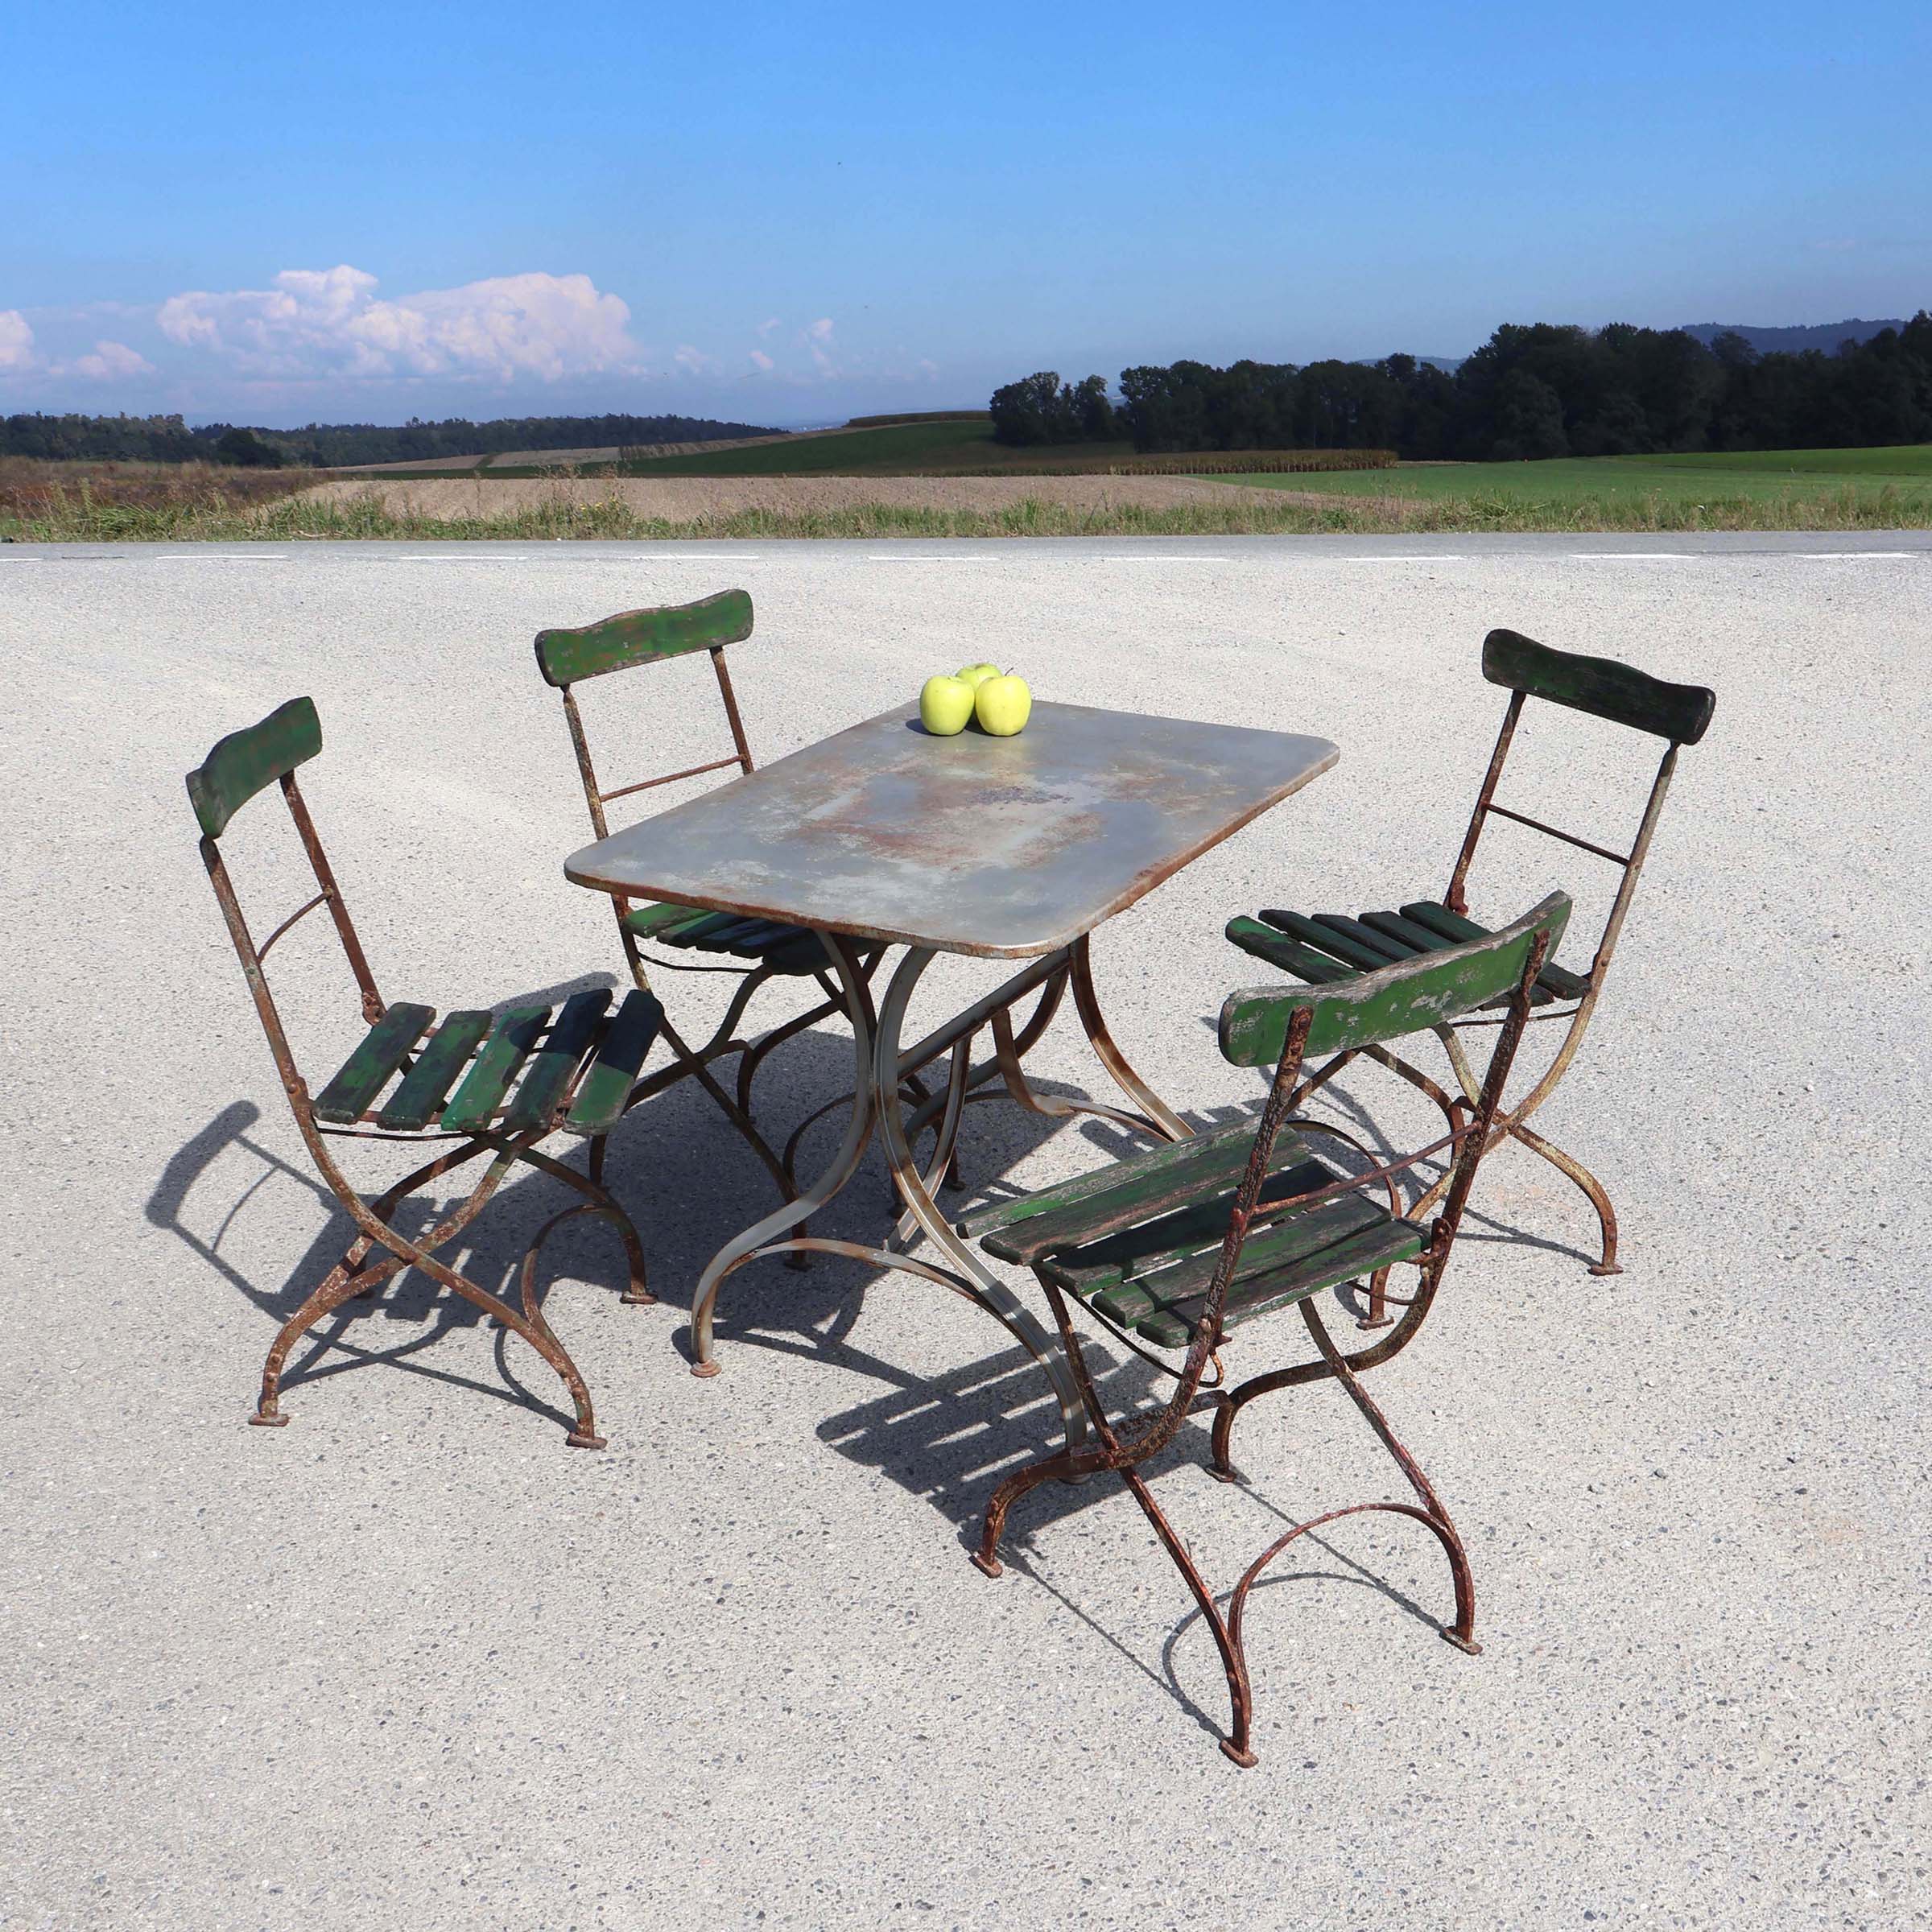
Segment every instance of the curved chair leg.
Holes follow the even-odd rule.
[[[338,1264],[279,1329],[265,1363],[256,1411],[249,1419],[254,1426],[282,1426],[288,1421],[279,1408],[279,1383],[287,1356],[296,1341],[320,1320],[351,1297],[366,1296],[411,1263],[407,1255],[389,1250],[373,1264],[366,1257],[378,1245],[375,1227],[385,1227],[398,1202],[427,1183],[489,1150],[489,1143],[478,1140],[460,1149],[448,1149],[401,1179],[371,1203],[341,1195],[360,1230]],[[492,1196],[514,1158],[499,1146],[496,1158],[465,1201],[425,1237],[427,1245],[441,1246],[466,1227]]]
[[[1224,1667],[1232,1704],[1229,1733],[1220,1740],[1220,1748],[1232,1762],[1243,1768],[1252,1768],[1257,1761],[1250,1743],[1253,1702],[1251,1681],[1237,1635],[1222,1616],[1212,1592],[1186,1547],[1155,1502],[1148,1487],[1136,1469],[1127,1468],[1119,1472],[1175,1565],[1181,1571],[1216,1641]]]
[[[1601,1246],[1600,1259],[1590,1264],[1588,1272],[1595,1277],[1612,1276],[1623,1272],[1617,1260],[1618,1228],[1615,1210],[1604,1186],[1582,1163],[1544,1137],[1518,1123],[1506,1131],[1565,1174],[1589,1199],[1599,1218]]]
[[[630,1281],[620,1299],[627,1305],[654,1305],[658,1298],[648,1288],[646,1259],[641,1240],[630,1216],[603,1185],[601,1176],[606,1135],[592,1137],[589,1162],[591,1171],[588,1179],[561,1162],[529,1147],[522,1150],[517,1157],[588,1196],[586,1207],[572,1212],[584,1212],[594,1207],[617,1228],[625,1248]]]
[[[536,1267],[543,1244],[556,1228],[580,1216],[593,1216],[611,1222],[623,1240],[635,1280],[642,1273],[642,1256],[637,1252],[635,1232],[621,1209],[611,1203],[588,1201],[559,1212],[544,1224],[526,1249],[520,1269],[519,1287],[524,1318],[533,1332],[540,1331],[555,1347],[562,1364],[553,1362],[569,1386],[578,1411],[578,1425],[567,1438],[568,1447],[601,1449],[606,1446],[606,1439],[595,1432],[588,1392],[551,1327],[535,1290]],[[642,1298],[647,1302],[656,1298],[646,1294]]]

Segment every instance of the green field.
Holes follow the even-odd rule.
[[[1012,448],[994,443],[987,418],[914,421],[743,448],[665,457],[638,457],[622,464],[620,473],[640,477],[955,474],[972,472],[1039,469],[1048,465],[1104,469],[1109,461],[1132,459],[1131,442]]]
[[[1216,479],[1263,488],[1373,497],[1568,506],[1594,502],[1632,504],[1647,497],[1684,507],[1725,501],[1834,498],[1849,490],[1866,502],[1891,491],[1901,508],[1932,509],[1932,444],[1871,448],[1746,452],[1674,456],[1555,459],[1531,462],[1401,464],[1393,470],[1287,474],[1251,473]]]

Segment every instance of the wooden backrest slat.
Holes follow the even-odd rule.
[[[255,795],[318,754],[323,747],[319,717],[312,699],[304,696],[287,702],[257,724],[222,737],[211,749],[200,767],[187,774],[187,788],[202,832],[209,839],[218,839],[235,813]]]
[[[1684,745],[1699,742],[1714,715],[1715,693],[1707,687],[1670,683],[1612,660],[1554,650],[1506,629],[1496,629],[1484,638],[1482,675],[1494,684],[1576,709]]]
[[[640,664],[667,659],[703,650],[715,650],[749,637],[753,629],[753,602],[745,590],[732,589],[685,605],[644,609],[621,613],[579,628],[546,630],[535,637],[535,653],[542,675],[549,683],[558,687]]]

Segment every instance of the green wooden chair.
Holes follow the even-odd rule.
[[[1712,717],[1715,694],[1703,687],[1671,683],[1610,660],[1558,651],[1507,630],[1494,630],[1484,641],[1482,675],[1512,696],[1444,896],[1354,916],[1263,909],[1257,919],[1238,916],[1226,926],[1227,936],[1245,951],[1313,985],[1335,985],[1397,961],[1460,945],[1489,930],[1469,918],[1465,886],[1485,823],[1494,815],[1546,834],[1619,867],[1623,873],[1587,970],[1581,974],[1547,962],[1533,992],[1539,1020],[1565,1026],[1553,1059],[1530,1090],[1497,1118],[1491,1144],[1513,1138],[1554,1166],[1588,1198],[1600,1220],[1600,1251],[1590,1271],[1598,1276],[1619,1274],[1617,1217],[1607,1191],[1589,1169],[1526,1125],[1555,1089],[1578,1052],[1600,998],[1682,747],[1700,741]],[[1616,851],[1496,802],[1495,792],[1528,697],[1587,712],[1667,741],[1629,850]],[[1459,1094],[1452,1097],[1419,1069],[1377,1046],[1343,1053],[1316,1071],[1294,1097],[1297,1107],[1361,1052],[1389,1067],[1432,1098],[1453,1127],[1465,1117],[1477,1094],[1476,1079],[1455,1029],[1443,1022],[1434,1029],[1447,1051]],[[1364,1327],[1388,1323],[1385,1269],[1373,1281]],[[1426,1205],[1440,1198],[1450,1183],[1445,1175]],[[1480,1018],[1460,1023],[1464,1028],[1493,1023]]]
[[[1451,1564],[1456,1609],[1443,1635],[1462,1649],[1476,1652],[1473,1585],[1463,1546],[1443,1504],[1358,1378],[1408,1345],[1438,1292],[1539,977],[1567,923],[1571,902],[1558,893],[1501,931],[1328,985],[1236,992],[1220,1015],[1220,1050],[1233,1065],[1274,1067],[1261,1116],[1141,1153],[1031,1195],[997,1202],[963,1217],[958,1226],[998,1258],[1031,1267],[1050,1302],[1098,1446],[1048,1456],[1003,1482],[990,1499],[974,1562],[989,1576],[1001,1574],[997,1547],[1012,1505],[1042,1481],[1110,1470],[1121,1476],[1185,1579],[1218,1645],[1229,1687],[1232,1722],[1221,1748],[1236,1764],[1252,1765],[1252,1694],[1243,1634],[1248,1598],[1258,1577],[1296,1538],[1319,1525],[1366,1511],[1389,1511],[1419,1521],[1437,1538]],[[1401,1469],[1418,1501],[1364,1502],[1330,1510],[1279,1535],[1241,1574],[1225,1613],[1140,1472],[1173,1442],[1200,1394],[1212,1362],[1213,1471],[1232,1481],[1231,1430],[1241,1410],[1262,1393],[1320,1379],[1337,1380]],[[1323,1162],[1290,1117],[1307,1056],[1367,1050],[1501,1001],[1507,1004],[1471,1118],[1417,1153],[1348,1174]],[[1316,1298],[1400,1260],[1419,1265],[1422,1286],[1390,1333],[1351,1356],[1336,1348]],[[1076,1302],[1108,1334],[1174,1381],[1165,1406],[1119,1423],[1107,1418],[1072,1319]],[[1232,1385],[1224,1361],[1253,1340],[1250,1323],[1290,1306],[1298,1309],[1318,1359],[1265,1368]],[[1439,1216],[1402,1208],[1393,1176],[1451,1149],[1450,1185]]]
[[[554,1013],[545,1005],[446,1012],[382,999],[295,778],[296,769],[317,756],[323,745],[316,706],[307,696],[287,702],[256,725],[221,739],[186,782],[201,833],[200,851],[303,1140],[323,1178],[358,1232],[336,1268],[281,1327],[267,1356],[254,1423],[280,1426],[279,1384],[291,1348],[321,1318],[412,1265],[523,1338],[564,1381],[576,1413],[569,1446],[601,1449],[588,1389],[544,1315],[535,1285],[538,1252],[551,1232],[579,1215],[608,1220],[621,1236],[628,1261],[627,1302],[650,1302],[642,1247],[634,1224],[601,1183],[605,1137],[621,1116],[662,1022],[658,1001],[646,991],[628,993],[613,1013],[608,990],[578,993]],[[300,1072],[263,968],[267,954],[297,923],[321,906],[330,914],[359,997],[366,1035],[313,1096]],[[236,813],[259,792],[278,782],[320,890],[256,945],[241,908],[221,844]],[[520,1311],[437,1256],[467,1228],[518,1162],[551,1175],[585,1199],[547,1221],[522,1261]],[[330,1144],[339,1138],[434,1144],[432,1155],[378,1197],[365,1199],[339,1167]],[[487,1165],[467,1199],[419,1237],[404,1234],[393,1218],[402,1199],[458,1168],[487,1156]],[[588,1177],[538,1150],[559,1128],[590,1140]]]
[[[755,768],[725,663],[725,648],[751,635],[754,613],[749,593],[733,588],[689,604],[627,611],[580,628],[546,630],[535,638],[537,663],[546,682],[559,691],[592,826],[598,839],[609,835],[606,806],[618,799],[731,767],[747,774]],[[638,903],[613,894],[619,935],[634,983],[641,991],[650,989],[645,945],[662,949],[649,963],[673,972],[736,972],[741,978],[722,1021],[707,1042],[694,1049],[666,1019],[662,1029],[667,1044],[766,1165],[787,1199],[798,1198],[790,1148],[782,1158],[769,1146],[753,1119],[753,1082],[773,1050],[821,1020],[844,1013],[844,997],[830,980],[825,948],[815,935],[796,926],[658,902]],[[730,754],[607,790],[599,780],[574,687],[588,679],[660,664],[700,651],[708,653],[734,749]],[[737,1026],[755,993],[773,980],[811,980],[821,997],[797,1016],[753,1040],[736,1038]],[[727,1092],[711,1071],[712,1062],[739,1054],[735,1095]],[[868,975],[881,955],[874,947],[860,955]]]

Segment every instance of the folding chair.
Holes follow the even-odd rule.
[[[384,1001],[294,776],[322,747],[320,722],[312,699],[290,700],[256,725],[221,738],[186,783],[201,831],[201,853],[301,1135],[320,1174],[358,1230],[341,1261],[283,1326],[267,1356],[254,1423],[283,1426],[279,1384],[291,1348],[322,1317],[413,1265],[526,1341],[564,1381],[576,1413],[569,1446],[602,1449],[584,1380],[551,1328],[536,1294],[535,1267],[541,1245],[564,1223],[585,1214],[610,1221],[622,1238],[628,1262],[627,1302],[650,1302],[642,1245],[630,1219],[601,1183],[605,1137],[621,1117],[661,1023],[658,1004],[648,992],[630,992],[612,1013],[608,990],[576,993],[554,1015],[547,1005],[436,1013],[429,1006]],[[313,1098],[297,1064],[263,968],[266,955],[298,922],[326,906],[359,994],[367,1034]],[[320,890],[256,946],[241,909],[220,843],[238,809],[278,782]],[[585,1198],[545,1223],[522,1260],[521,1312],[436,1255],[463,1232],[518,1162],[550,1174]],[[439,1151],[376,1198],[366,1200],[339,1169],[329,1143],[336,1138],[440,1144]],[[417,1238],[402,1232],[393,1218],[401,1200],[456,1169],[487,1155],[488,1165],[467,1199]],[[588,1177],[537,1150],[559,1127],[591,1141]]]
[[[1419,1328],[1440,1286],[1538,978],[1567,923],[1571,902],[1558,893],[1497,933],[1328,986],[1236,992],[1220,1012],[1220,1051],[1232,1064],[1275,1069],[1258,1124],[1252,1118],[1118,1160],[1111,1167],[969,1213],[958,1225],[996,1257],[1031,1267],[1048,1298],[1098,1446],[1048,1456],[1001,1483],[989,1501],[974,1563],[989,1576],[1001,1574],[997,1548],[1011,1506],[1042,1481],[1110,1470],[1121,1476],[1182,1573],[1220,1649],[1231,1697],[1232,1725],[1220,1747],[1237,1765],[1252,1765],[1252,1692],[1244,1637],[1247,1600],[1261,1574],[1301,1534],[1345,1516],[1379,1510],[1414,1519],[1436,1537],[1450,1563],[1456,1609],[1444,1637],[1474,1653],[1474,1591],[1466,1552],[1445,1505],[1360,1382],[1360,1374],[1399,1353]],[[1339,1381],[1406,1478],[1416,1502],[1377,1501],[1331,1509],[1278,1536],[1242,1573],[1225,1612],[1140,1472],[1174,1440],[1214,1364],[1213,1472],[1236,1480],[1229,1454],[1232,1423],[1248,1403],[1277,1389],[1330,1378]],[[1349,1175],[1323,1162],[1289,1116],[1307,1055],[1364,1051],[1502,1000],[1508,1006],[1469,1121],[1416,1153]],[[1422,1284],[1395,1329],[1368,1348],[1344,1356],[1330,1335],[1315,1298],[1402,1259],[1418,1262]],[[1176,1383],[1165,1406],[1118,1424],[1108,1419],[1071,1316],[1076,1302],[1111,1336]],[[1248,1344],[1251,1321],[1292,1305],[1298,1309],[1319,1358],[1261,1371],[1230,1387],[1222,1356]],[[1393,1177],[1451,1149],[1450,1183],[1440,1216],[1402,1208]]]
[[[535,638],[538,666],[546,682],[559,690],[592,826],[599,839],[609,835],[605,807],[615,800],[733,766],[748,774],[754,766],[724,659],[725,647],[752,634],[753,608],[747,592],[733,588],[687,605],[630,610],[580,628],[546,630]],[[799,927],[666,903],[638,903],[613,895],[620,938],[636,986],[649,990],[644,943],[668,950],[650,962],[670,971],[730,972],[741,976],[723,1020],[704,1045],[692,1049],[666,1018],[661,1030],[671,1051],[697,1080],[769,1170],[787,1200],[799,1194],[789,1159],[774,1153],[753,1121],[752,1088],[757,1071],[776,1047],[819,1021],[845,1012],[844,996],[828,978],[825,949],[815,935]],[[608,790],[598,780],[574,687],[585,679],[657,664],[702,650],[708,653],[734,748],[733,753]],[[824,997],[809,1009],[754,1040],[737,1039],[735,1030],[756,992],[773,979],[810,979]],[[710,1071],[712,1062],[735,1052],[740,1055],[734,1099]],[[868,976],[881,954],[873,947],[860,955]]]
[[[1245,951],[1313,985],[1339,985],[1360,973],[1480,937],[1489,929],[1468,919],[1465,890],[1473,856],[1488,817],[1496,815],[1563,841],[1620,868],[1623,875],[1585,974],[1546,963],[1533,993],[1539,1020],[1568,1022],[1553,1060],[1528,1092],[1497,1118],[1491,1142],[1514,1138],[1556,1167],[1589,1199],[1599,1218],[1601,1252],[1589,1272],[1600,1277],[1620,1273],[1616,1211],[1603,1184],[1579,1161],[1525,1125],[1554,1090],[1579,1048],[1600,997],[1682,746],[1699,742],[1712,718],[1715,694],[1704,687],[1667,683],[1613,661],[1558,651],[1501,628],[1484,638],[1482,675],[1513,693],[1444,897],[1354,917],[1264,909],[1257,919],[1237,917],[1225,927],[1227,936]],[[1594,715],[1667,741],[1632,845],[1620,852],[1496,803],[1495,791],[1528,696]],[[1454,1127],[1476,1100],[1476,1082],[1456,1030],[1445,1022],[1433,1028],[1447,1051],[1460,1094],[1453,1099],[1423,1072],[1377,1046],[1360,1049],[1429,1095]],[[1356,1056],[1350,1051],[1317,1070],[1294,1098],[1296,1107]],[[1364,1327],[1388,1322],[1385,1271],[1372,1285]],[[1445,1175],[1422,1205],[1434,1205],[1450,1185]],[[1494,1023],[1480,1018],[1460,1022],[1465,1028]]]

